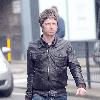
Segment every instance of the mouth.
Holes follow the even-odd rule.
[[[55,34],[55,32],[48,32],[51,34]]]
[[[51,33],[55,33],[55,31],[53,30],[51,31],[49,32]]]

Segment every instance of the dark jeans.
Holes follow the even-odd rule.
[[[53,97],[49,96],[47,97],[41,96],[37,94],[34,94],[32,100],[67,100],[67,95],[63,96],[59,96]]]

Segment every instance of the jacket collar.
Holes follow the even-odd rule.
[[[44,47],[49,47],[49,45],[43,40],[43,36],[42,34],[39,42],[39,48]],[[55,34],[55,37],[53,41],[51,46],[55,46],[57,42],[58,38]]]

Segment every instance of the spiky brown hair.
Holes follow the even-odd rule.
[[[57,22],[58,20],[57,15],[55,11],[52,9],[46,9],[40,14],[39,19],[40,26],[42,26],[42,25],[46,19],[50,18],[54,18]]]

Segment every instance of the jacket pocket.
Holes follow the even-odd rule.
[[[67,58],[66,54],[59,52],[58,52],[54,54],[54,61],[56,65],[56,66],[61,67],[65,67],[67,63]]]

